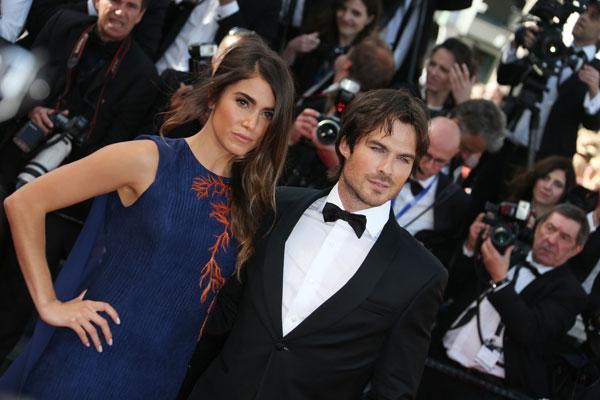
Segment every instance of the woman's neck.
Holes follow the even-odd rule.
[[[227,151],[218,141],[209,120],[199,132],[192,136],[186,139],[192,152],[200,163],[207,169],[217,175],[227,177],[231,177],[231,169],[234,159],[234,155]]]
[[[346,47],[350,46],[356,37],[356,35],[349,36],[340,34],[339,37],[338,43],[340,47]]]
[[[425,99],[428,106],[436,108],[442,107],[446,101],[447,97],[451,94],[448,92],[434,92],[426,90],[425,95],[426,95],[426,99]]]
[[[538,218],[552,208],[552,206],[540,204],[540,203],[534,201],[533,204],[533,209],[535,213],[536,218]]]

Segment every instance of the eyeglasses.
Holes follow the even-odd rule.
[[[425,162],[431,162],[435,165],[438,166],[442,166],[448,163],[448,162],[449,161],[438,158],[433,157],[432,155],[427,152],[428,153],[423,154],[422,159]]]

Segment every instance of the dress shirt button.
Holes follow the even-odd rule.
[[[296,317],[291,317],[290,320],[290,322],[295,324],[298,320],[298,318]]]
[[[275,348],[279,351],[289,351],[289,349],[285,344],[284,342],[278,342],[275,344]]]

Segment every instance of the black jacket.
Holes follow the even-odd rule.
[[[552,385],[553,373],[558,362],[558,355],[567,349],[563,340],[568,330],[573,326],[576,316],[584,309],[586,300],[585,293],[573,275],[566,267],[562,266],[545,273],[529,284],[521,293],[517,294],[512,283],[489,295],[488,299],[500,315],[505,327],[503,346],[504,350],[505,377],[506,383],[509,387],[520,390],[532,396],[554,398]],[[439,348],[442,336],[456,319],[475,298],[473,291],[463,288],[462,296],[458,295],[453,303],[442,317],[436,330],[436,342],[434,346]]]
[[[235,298],[241,295],[238,314],[222,352],[197,383],[190,399],[311,399],[359,399],[367,383],[372,382],[371,398],[413,398],[422,371],[431,329],[441,298],[447,275],[440,264],[405,231],[398,226],[392,215],[365,261],[350,281],[286,336],[282,335],[281,311],[284,246],[287,239],[302,214],[310,204],[325,193],[305,189],[283,188],[278,194],[278,215],[273,230],[262,240],[258,241],[255,255],[244,269],[247,275],[243,289],[236,280],[230,280],[223,289],[213,310],[215,321],[228,321],[228,305],[237,304]],[[219,330],[219,323],[215,323],[207,332]]]

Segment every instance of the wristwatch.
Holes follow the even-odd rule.
[[[490,279],[489,284],[492,290],[494,290],[499,287],[503,285],[508,282],[509,282],[509,279],[506,277],[499,281],[495,281],[492,279]]]

